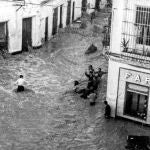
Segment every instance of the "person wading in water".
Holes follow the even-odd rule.
[[[24,89],[25,80],[23,76],[24,75],[20,75],[19,79],[14,83],[18,86],[17,88],[17,92],[21,92],[25,90]]]

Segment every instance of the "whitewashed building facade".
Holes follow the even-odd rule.
[[[0,42],[1,48],[3,48],[8,50],[8,52],[12,53],[20,51],[23,49],[25,50],[27,49],[27,45],[29,45],[33,47],[37,47],[41,45],[41,38],[39,29],[40,25],[40,5],[37,4],[41,4],[36,1],[36,4],[38,5],[34,5],[28,4],[32,2],[33,1],[26,1],[26,3],[23,2],[25,1],[8,1],[10,2],[4,1],[6,2],[2,1],[0,3],[0,34],[1,32]]]
[[[109,55],[109,59],[108,78],[107,95],[107,99],[112,109],[111,114],[113,118],[117,116],[122,117],[146,124],[150,124],[150,63],[150,4],[149,0],[114,0],[113,3],[111,39],[111,43]]]
[[[40,47],[44,42],[48,40],[54,35],[57,33],[59,28],[63,28],[70,24],[75,20],[80,17],[81,17],[82,11],[82,0],[14,0],[10,1],[4,0],[6,1],[0,1],[0,49],[7,49],[9,53],[13,53],[21,51],[25,51],[29,48],[27,47],[30,46],[36,48]],[[94,6],[95,0],[89,0],[88,3],[91,6],[87,9],[92,10],[89,8]]]

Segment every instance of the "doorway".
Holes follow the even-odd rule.
[[[131,83],[127,85],[126,94],[125,102],[124,113],[126,115],[137,118],[144,120],[146,120],[147,115],[148,99],[148,92],[147,94],[148,88],[146,87],[140,86],[135,84],[131,84]],[[137,89],[142,89],[142,91],[136,90]]]
[[[4,22],[0,23],[0,50],[8,50],[8,26],[7,22]]]
[[[32,46],[32,18],[24,18],[23,20],[22,35],[22,51],[28,51],[28,46]]]
[[[62,4],[60,7],[60,19],[59,28],[63,28],[62,20],[62,16],[63,6]]]
[[[45,20],[45,41],[48,41],[48,17],[46,17]]]
[[[58,7],[54,9],[53,18],[53,22],[52,35],[55,35],[57,33],[57,29],[58,17]]]
[[[70,19],[71,15],[71,1],[72,0],[68,1],[67,12],[67,16],[66,25],[69,25],[70,23],[70,21],[71,17]]]
[[[95,9],[99,11],[100,9],[100,1],[102,0],[96,0],[95,3]]]
[[[75,13],[75,2],[73,2],[73,6],[72,13],[72,21],[74,21]]]
[[[84,13],[87,9],[87,0],[82,0],[82,6],[81,11],[83,12],[84,10]]]

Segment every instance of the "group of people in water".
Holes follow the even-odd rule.
[[[74,84],[75,88],[74,91],[79,94],[81,98],[88,99],[89,99],[90,103],[90,105],[95,105],[96,100],[98,95],[98,88],[100,84],[101,78],[103,75],[107,73],[107,72],[102,71],[101,67],[100,69],[99,67],[97,71],[96,72],[92,65],[89,65],[88,67],[88,71],[85,72],[85,76],[87,77],[88,81],[86,83],[86,87],[83,88],[79,85],[82,84],[82,81],[80,82],[76,80],[75,82],[74,80]],[[108,118],[110,117],[110,107],[107,101],[104,101],[105,107],[105,117]]]
[[[89,65],[88,69],[89,70],[85,72],[85,75],[87,78],[88,79],[87,84],[85,88],[80,88],[80,84],[79,81],[76,81],[74,82],[75,90],[76,93],[80,94],[80,97],[86,99],[87,99],[89,95],[95,93],[97,97],[97,91],[101,78],[103,74],[106,74],[106,72],[104,72],[100,69],[102,68],[98,68],[98,71],[95,71],[92,65]]]
[[[75,90],[74,88],[75,93],[81,94],[80,95],[80,97],[85,99],[89,99],[90,103],[90,105],[94,105],[97,98],[98,92],[98,87],[100,83],[101,77],[102,77],[104,73],[105,74],[108,72],[104,72],[100,69],[102,68],[98,68],[98,69],[96,72],[91,64],[90,66],[89,64],[88,71],[85,71],[85,75],[87,78],[86,87],[82,88],[80,86],[81,82],[77,81],[78,80],[74,81]],[[17,85],[17,92],[21,92],[24,91],[24,85],[26,82],[23,76],[24,75],[20,75],[18,80],[14,83]],[[109,105],[107,101],[104,101],[105,107],[105,117],[108,118],[110,117],[110,112],[111,110]]]

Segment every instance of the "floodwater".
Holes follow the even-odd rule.
[[[149,128],[129,121],[113,119],[105,120],[103,116],[103,101],[105,100],[106,96],[107,75],[104,75],[99,89],[99,96],[95,106],[90,106],[89,101],[81,98],[73,92],[73,80],[85,80],[84,72],[88,65],[92,64],[96,70],[99,66],[105,71],[107,71],[108,63],[106,59],[102,55],[102,50],[101,45],[102,35],[88,37],[84,37],[80,34],[63,33],[57,36],[40,49],[11,56],[5,60],[1,60],[0,73],[0,150],[123,150],[126,143],[126,137],[128,134],[149,135]],[[22,93],[16,93],[14,83],[20,74],[24,75],[27,82],[26,91]],[[86,55],[84,54],[91,42],[91,41],[98,47],[98,51],[90,55]],[[102,24],[104,19],[102,15],[94,21],[101,23]],[[89,31],[93,32],[91,29],[92,25],[89,24]]]

